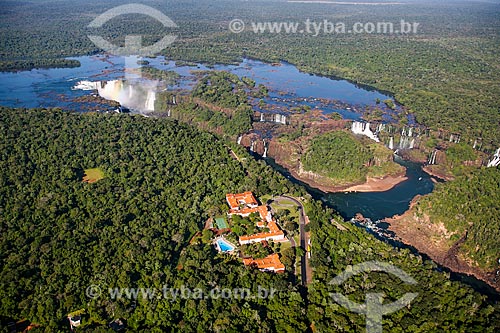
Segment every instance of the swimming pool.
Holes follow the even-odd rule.
[[[229,252],[234,250],[235,248],[235,247],[225,240],[221,238],[217,240],[217,243],[219,251],[224,252]]]

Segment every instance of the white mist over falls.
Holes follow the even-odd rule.
[[[98,81],[94,82],[90,81],[79,81],[72,89],[79,90],[96,90],[99,95],[105,99],[117,101],[124,107],[141,112],[153,112],[156,98],[156,94],[158,87],[158,82],[154,81],[143,82],[137,83],[133,81],[115,80],[109,81]]]
[[[380,141],[378,137],[371,131],[370,127],[370,123],[364,123],[356,121],[353,121],[351,129],[354,134],[364,135],[372,139],[377,142],[379,142]]]

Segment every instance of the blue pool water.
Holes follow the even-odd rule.
[[[224,240],[222,239],[218,239],[217,242],[222,252],[229,252],[234,250],[235,248],[230,244]]]

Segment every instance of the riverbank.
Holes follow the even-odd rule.
[[[448,173],[443,170],[438,170],[435,165],[427,165],[422,168],[424,172],[425,172],[431,176],[438,178],[444,181],[450,181],[454,179],[455,178]]]
[[[369,177],[365,183],[360,185],[355,185],[342,190],[348,192],[382,192],[387,191],[391,189],[402,182],[407,180],[409,178],[403,175],[396,176],[388,176],[381,178],[371,178]]]
[[[327,193],[352,192],[361,192],[365,193],[374,192],[384,192],[392,189],[392,188],[408,179],[404,174],[393,176],[386,176],[382,178],[367,178],[366,182],[362,183],[345,185],[346,186],[334,186],[324,185],[324,183],[316,181],[309,177],[310,173],[305,174],[303,173],[299,173],[295,170],[284,166],[294,178],[304,183],[313,188],[319,189],[321,191]]]
[[[416,196],[412,201],[410,205],[410,209],[403,214],[394,216],[384,220],[390,225],[389,230],[395,233],[398,240],[405,244],[413,247],[422,253],[427,255],[434,261],[440,265],[449,269],[454,272],[473,276],[478,279],[486,283],[500,293],[500,280],[495,280],[495,272],[487,272],[474,265],[469,261],[458,254],[458,250],[466,235],[464,235],[450,246],[450,237],[452,233],[448,232],[444,225],[431,223],[427,215],[417,217],[414,213],[413,207],[416,205],[420,196]]]

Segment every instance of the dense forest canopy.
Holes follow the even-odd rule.
[[[225,193],[252,190],[256,195],[289,192],[301,194],[284,178],[262,163],[249,158],[242,164],[232,157],[228,147],[211,135],[173,121],[147,119],[140,116],[84,115],[45,110],[27,111],[1,108],[0,113],[0,193],[0,266],[1,302],[0,315],[19,319],[24,317],[53,331],[66,325],[64,315],[84,307],[90,315],[86,322],[106,323],[112,315],[126,317],[131,328],[157,327],[191,332],[210,327],[214,330],[232,327],[254,331],[259,327],[277,330],[303,330],[304,321],[298,317],[280,325],[281,318],[272,319],[261,310],[268,306],[262,303],[200,302],[193,308],[192,301],[138,304],[134,311],[130,309],[131,301],[111,303],[105,298],[89,302],[84,293],[88,285],[97,284],[110,287],[180,285],[195,287],[202,283],[207,289],[213,282],[221,286],[251,286],[255,283],[280,286],[289,292],[282,296],[295,298],[296,288],[287,281],[287,275],[265,276],[244,268],[236,258],[217,257],[211,244],[188,245],[191,237],[200,230],[208,216],[221,213],[227,209],[224,203]],[[105,178],[92,184],[82,182],[84,169],[98,167],[104,171]],[[278,302],[290,305],[288,317],[299,316],[303,305],[300,297],[294,303],[284,299]],[[246,155],[244,151],[233,147],[238,154]],[[193,310],[205,319],[193,315]]]
[[[371,151],[355,138],[353,134],[341,131],[331,132],[315,138],[305,155],[301,160],[306,171],[312,171],[328,177],[337,181],[355,182],[360,181],[364,181],[368,172],[367,166],[373,155]]]
[[[443,223],[447,231],[453,235],[449,238],[450,246],[461,238],[465,239],[459,249],[462,256],[473,261],[475,265],[489,271],[496,269],[498,266],[500,243],[500,168],[481,168],[466,176],[459,177],[452,182],[438,185],[434,192],[418,201],[416,213],[420,216],[428,216],[430,221],[435,224]]]
[[[321,176],[326,177],[334,184],[346,184],[366,181],[368,177],[380,177],[401,175],[404,171],[403,167],[394,162],[394,153],[389,149],[378,143],[374,143],[372,140],[357,136],[349,132],[341,131],[334,131],[312,137],[308,148],[300,158],[304,170],[313,172]]]
[[[369,260],[390,261],[417,279],[419,296],[410,307],[384,318],[384,325],[392,331],[431,332],[458,330],[492,332],[498,329],[498,305],[489,304],[484,297],[461,283],[449,281],[448,276],[420,257],[377,240],[363,230],[341,222],[338,216],[309,198],[305,208],[311,220],[314,281],[307,289],[300,287],[292,276],[293,271],[275,275],[244,267],[236,257],[219,255],[205,237],[193,242],[191,237],[201,230],[207,217],[223,214],[227,209],[224,199],[225,193],[250,190],[258,196],[287,193],[307,197],[304,192],[262,163],[253,159],[240,147],[219,140],[213,135],[169,119],[156,119],[124,115],[76,114],[52,110],[0,109],[0,115],[0,313],[0,323],[6,331],[5,318],[25,319],[41,325],[38,331],[67,331],[66,314],[85,307],[83,331],[99,332],[113,319],[122,317],[132,331],[175,331],[184,332],[207,331],[227,331],[302,332],[313,326],[322,331],[359,331],[364,329],[365,319],[331,302],[329,292],[340,291],[362,304],[363,290],[381,290],[392,300],[413,288],[384,275],[366,274],[356,277],[344,287],[329,284],[330,279],[350,265]],[[278,290],[274,298],[238,299],[164,299],[114,300],[104,295],[90,300],[85,292],[89,284],[106,288],[182,286],[207,290],[213,287],[248,288],[255,292],[261,287]],[[104,177],[93,184],[82,181],[84,172],[96,168],[104,172]],[[239,162],[230,152],[230,147],[240,158]],[[348,286],[363,285],[361,289]]]
[[[202,74],[199,81],[190,94],[181,96],[174,92],[166,91],[157,93],[155,104],[156,115],[165,116],[187,123],[195,125],[202,129],[211,131],[223,136],[235,137],[251,130],[253,113],[252,108],[248,100],[248,96],[261,94],[261,86],[255,86],[255,82],[251,79],[246,77],[239,78],[237,75],[222,71],[216,71]]]

